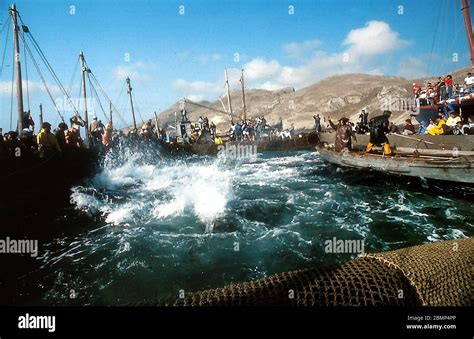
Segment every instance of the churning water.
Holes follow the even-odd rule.
[[[108,154],[101,171],[84,186],[74,187],[70,196],[75,210],[65,209],[59,222],[64,227],[78,219],[81,224],[80,231],[59,236],[43,245],[38,258],[39,266],[19,279],[19,286],[24,286],[22,302],[37,304],[124,304],[178,296],[179,290],[194,291],[267,276],[274,273],[349,260],[356,254],[329,254],[325,252],[325,241],[332,238],[365,240],[365,252],[388,250],[446,239],[462,238],[473,235],[472,188],[441,186],[409,179],[402,179],[340,169],[323,162],[316,151],[260,153],[255,159],[229,159],[196,156],[178,160],[165,158],[155,149],[134,149],[122,147]]]

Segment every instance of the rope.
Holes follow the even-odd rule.
[[[99,97],[94,85],[93,85],[90,77],[90,73],[87,73],[89,82],[89,86],[91,90],[92,94],[98,102],[101,110],[105,117],[106,121],[110,121],[109,118],[105,112],[105,111]]]
[[[77,71],[79,65],[80,57],[78,57],[73,73],[68,87],[68,91],[66,92],[70,93],[72,89],[74,79],[76,75]]]
[[[138,113],[140,118],[142,122],[143,125],[145,123],[143,118],[141,114],[138,106],[137,101],[133,92],[132,90],[131,96],[132,95],[134,102],[134,107]]]
[[[32,54],[30,49],[26,42],[23,38],[21,34],[20,36],[24,42],[24,46],[34,65],[46,90],[53,104],[53,105],[61,119],[64,123],[64,118],[63,116],[57,107],[51,92],[48,87],[45,79],[33,55]]]
[[[441,16],[442,8],[443,7],[439,6],[438,16],[436,22],[435,28],[433,36],[433,39],[432,43],[431,50],[427,67],[427,74],[429,74],[429,68],[430,70],[432,56],[436,40],[438,28],[440,16]]]
[[[116,112],[121,121],[126,125],[126,123],[122,116],[116,108],[111,99],[109,98],[104,90],[93,73],[91,72],[90,74],[93,80],[99,88],[99,89],[109,103],[112,103],[112,110]],[[122,90],[122,92],[125,86],[125,81],[123,84]],[[120,95],[123,93],[120,93],[119,96],[120,98]]]
[[[2,29],[0,30],[0,34],[2,34],[5,29],[5,28],[8,24],[8,27],[11,21],[9,19],[9,15],[7,11],[7,14],[5,18],[5,20],[1,21],[6,23],[2,25]]]
[[[10,29],[8,29],[6,35],[5,42],[2,59],[2,63],[0,67],[0,77],[2,76],[3,72],[4,65],[6,53],[8,40],[9,38]],[[10,27],[11,23],[9,20],[7,26]],[[5,25],[4,27],[6,27]]]
[[[27,101],[28,113],[30,110],[30,106],[29,89],[29,84],[27,62],[26,54],[26,50],[24,47],[24,52],[25,68],[26,86]],[[21,33],[23,36],[22,40],[25,41],[24,36],[24,32],[22,31]]]
[[[233,114],[217,109],[197,103],[185,98],[184,100],[185,102],[193,105],[211,110],[224,115],[233,117],[237,119],[240,119],[240,116]]]
[[[50,73],[63,94],[68,100],[77,115],[80,116],[78,111],[75,106],[68,93],[62,84],[59,78],[50,64],[43,52],[41,48],[35,39],[30,30],[29,29],[27,36],[32,42],[35,49],[38,53],[43,62],[45,63],[46,67]],[[24,23],[20,15],[17,10],[20,21],[24,26]],[[31,51],[29,56],[33,59]],[[27,47],[26,41],[23,42]],[[37,71],[39,68],[37,66]]]

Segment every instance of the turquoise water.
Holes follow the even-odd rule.
[[[332,238],[364,241],[365,252],[376,252],[447,239],[461,238],[473,235],[474,218],[471,203],[474,193],[473,188],[442,186],[413,179],[389,177],[341,169],[323,162],[317,152],[305,151],[259,153],[256,158],[228,159],[196,156],[178,160],[165,159],[156,149],[138,149],[120,148],[106,158],[102,171],[83,186],[73,187],[71,194],[72,208],[63,209],[54,221],[58,228],[70,227],[77,230],[59,234],[42,245],[36,268],[18,279],[19,302],[30,304],[84,304],[117,305],[178,296],[179,291],[195,291],[268,276],[273,273],[340,262],[354,258],[357,254],[333,254],[325,252],[325,241]]]

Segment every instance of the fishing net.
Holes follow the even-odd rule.
[[[272,275],[267,278],[237,284],[233,284],[220,288],[185,294],[183,298],[162,301],[147,304],[173,306],[246,306],[269,305],[322,306],[370,306],[387,305],[410,306],[424,305],[431,306],[463,306],[472,305],[473,298],[470,292],[470,283],[472,279],[472,261],[474,249],[474,238],[439,242],[381,253],[365,254],[349,262],[340,265],[322,268],[301,270]]]

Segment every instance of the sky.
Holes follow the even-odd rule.
[[[126,76],[131,78],[138,123],[163,110],[183,97],[193,100],[215,100],[225,93],[223,69],[228,69],[231,90],[240,88],[240,70],[244,69],[246,88],[277,89],[287,87],[302,88],[334,74],[359,73],[394,75],[410,78],[445,74],[470,64],[460,0],[434,0],[428,6],[426,0],[181,0],[116,0],[18,0],[16,4],[22,20],[28,27],[61,81],[76,103],[80,95],[80,68],[76,68],[79,53],[83,50],[87,64],[123,118],[116,122],[118,126],[132,123],[131,111],[124,86]],[[13,54],[11,26],[7,26],[10,1],[0,0],[0,55],[3,59],[0,78],[0,127],[10,131],[10,121],[16,127],[16,99],[11,95]],[[30,107],[33,117],[38,121],[39,103],[43,104],[45,119],[55,126],[60,120],[31,60],[27,58],[29,100],[25,97],[25,108]],[[56,104],[63,102],[63,95],[43,64],[38,62]],[[96,100],[90,100],[91,112],[104,121],[105,117]],[[26,92],[24,49],[21,50],[24,86]],[[74,112],[69,108],[64,114],[68,119]],[[108,104],[102,96],[101,101],[107,111]]]

